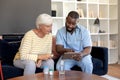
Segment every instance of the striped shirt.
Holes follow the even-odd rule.
[[[14,59],[14,60],[18,59],[25,60],[32,60],[37,61],[38,55],[39,54],[51,54],[52,48],[52,34],[51,33],[46,35],[45,37],[41,38],[36,35],[33,30],[31,30],[27,32],[23,38],[21,42],[21,44],[19,50],[16,55]]]

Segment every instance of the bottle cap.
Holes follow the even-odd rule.
[[[53,69],[49,69],[49,75],[53,75],[54,71]]]

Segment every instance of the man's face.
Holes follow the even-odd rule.
[[[65,22],[66,30],[69,32],[73,32],[75,30],[77,22],[78,19],[71,18],[69,15],[66,19],[66,24]]]

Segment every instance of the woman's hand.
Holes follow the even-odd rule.
[[[42,63],[42,60],[38,59],[36,63],[36,67],[40,67]]]
[[[51,54],[39,54],[38,57],[38,59],[42,60],[46,60],[51,58],[52,57]]]

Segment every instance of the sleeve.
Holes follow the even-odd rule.
[[[92,43],[90,33],[88,30],[84,30],[82,35],[83,37],[83,47],[92,46]]]
[[[59,29],[56,36],[56,45],[63,45],[64,44],[64,40],[62,36],[64,35],[62,34],[61,33]]]
[[[37,54],[33,54],[29,52],[31,50],[32,44],[32,35],[28,33],[26,33],[22,40],[21,44],[19,49],[20,55],[21,60],[32,60],[37,61],[38,54],[37,56]]]
[[[56,48],[56,37],[54,35],[52,38],[52,52],[54,55],[53,59],[55,59],[59,58],[60,55],[57,53]]]

